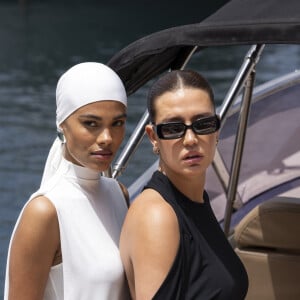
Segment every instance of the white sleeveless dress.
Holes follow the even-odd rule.
[[[52,202],[56,209],[59,223],[62,255],[63,263],[51,268],[43,300],[126,300],[130,298],[125,282],[125,277],[118,248],[120,232],[127,209],[124,197],[117,181],[113,179],[102,177],[96,172],[73,164],[63,159],[58,173],[41,189],[30,198],[31,199],[39,195],[44,195]],[[6,268],[5,295],[4,299],[8,299],[8,267]],[[10,254],[9,249],[8,258]]]

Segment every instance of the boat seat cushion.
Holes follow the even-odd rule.
[[[254,208],[238,225],[235,230],[234,239],[236,253],[239,255],[245,266],[249,277],[249,288],[246,300],[293,300],[300,299],[300,287],[299,283],[300,271],[300,198],[277,197]]]
[[[268,248],[283,252],[287,252],[291,251],[300,253],[300,198],[278,197],[265,202],[259,205],[252,210],[248,214],[239,224],[235,230],[234,239],[237,247],[241,249],[244,248]]]

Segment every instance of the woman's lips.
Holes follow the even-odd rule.
[[[110,160],[113,154],[110,150],[97,150],[99,151],[95,151],[90,154],[97,159],[102,160]]]
[[[190,152],[185,155],[184,154],[183,161],[190,164],[197,164],[201,162],[202,161],[204,156],[201,153],[197,152]]]

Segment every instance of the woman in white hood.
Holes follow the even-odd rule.
[[[40,189],[31,196],[21,212],[12,235],[8,253],[5,287],[5,299],[14,300],[56,300],[60,299],[69,300],[110,300],[129,299],[118,247],[120,232],[127,209],[125,198],[126,190],[114,179],[101,177],[101,172],[107,171],[124,137],[125,129],[127,100],[125,88],[117,74],[107,66],[99,63],[88,62],[76,65],[63,74],[57,83],[56,98],[57,109],[56,120],[58,135],[51,148],[47,159]]]

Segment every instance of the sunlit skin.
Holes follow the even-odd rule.
[[[31,200],[25,208],[20,221],[15,233],[11,248],[9,274],[9,300],[42,300],[51,267],[62,262],[59,227],[56,210],[52,203],[44,196],[40,196]],[[125,131],[126,109],[123,104],[115,101],[102,101],[89,104],[77,110],[60,125],[66,138],[65,151],[65,158],[75,164],[80,165],[98,171],[102,171],[107,170],[115,155],[117,150],[123,139]]]
[[[176,256],[180,237],[177,218],[174,211],[159,193],[151,189],[146,189],[133,201],[126,218],[121,235],[120,246],[121,255],[128,280],[131,293],[133,299],[144,300],[153,298],[169,271]],[[182,138],[171,140],[160,140],[156,135],[154,126],[149,124],[145,128],[152,145],[160,149],[160,168],[177,187],[180,191],[192,200],[198,202],[203,202],[203,195],[206,170],[212,161],[214,156],[218,136],[218,132],[207,135],[196,135],[190,128]],[[155,105],[156,115],[155,124],[171,121],[181,121],[188,125],[198,118],[203,116],[214,115],[214,109],[208,94],[200,89],[181,88],[175,91],[165,93],[156,99]]]
[[[103,171],[107,170],[113,159],[124,137],[125,132],[126,110],[125,106],[122,103],[114,101],[100,101],[83,106],[76,111],[62,123],[60,127],[62,128],[66,140],[64,157],[68,160],[76,164],[98,171]]]

